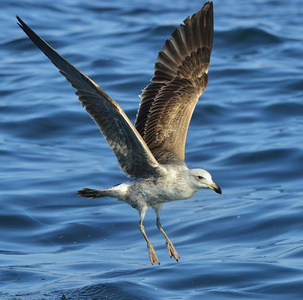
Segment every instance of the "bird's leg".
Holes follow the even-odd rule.
[[[160,222],[160,218],[158,216],[157,219],[157,223],[156,223],[158,228],[161,232],[165,238],[166,239],[167,249],[170,257],[174,257],[177,262],[179,258],[180,258],[173,244],[168,237],[162,227]]]
[[[177,262],[180,257],[175,249],[173,244],[168,237],[163,229],[161,225],[160,218],[161,211],[163,204],[161,203],[159,203],[154,205],[151,207],[155,210],[157,217],[157,221],[156,223],[158,228],[166,239],[167,249],[170,257],[174,257]]]
[[[146,234],[144,229],[143,222],[143,220],[147,209],[148,208],[144,209],[140,212],[140,215],[139,228],[146,241],[148,250],[149,252],[149,257],[152,265],[153,264],[156,262],[160,265],[160,262],[153,247]]]

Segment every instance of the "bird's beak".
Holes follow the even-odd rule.
[[[215,191],[216,193],[221,194],[222,194],[222,190],[221,189],[217,184],[213,183],[209,185],[209,188]]]

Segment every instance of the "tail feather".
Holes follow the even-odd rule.
[[[105,191],[101,190],[92,189],[88,188],[84,188],[84,189],[78,191],[77,194],[80,196],[90,198],[98,198],[107,196]]]

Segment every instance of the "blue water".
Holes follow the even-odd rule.
[[[221,196],[209,190],[199,191],[192,199],[165,204],[162,213],[162,224],[181,257],[178,263],[168,257],[164,238],[156,227],[154,211],[150,210],[145,218],[145,227],[161,262],[160,266],[150,264],[146,244],[138,228],[138,212],[127,205],[110,198],[92,200],[76,197],[76,191],[84,187],[109,187],[127,179],[119,169],[115,157],[93,122],[77,100],[71,87],[48,60],[28,39],[16,24],[16,13],[71,62],[93,79],[118,102],[134,122],[141,91],[150,81],[158,51],[177,25],[203,6],[203,2],[195,0],[149,0],[85,1],[2,0],[0,23],[0,189],[0,299],[188,299],[302,299],[303,295],[303,62],[303,1],[255,0],[251,1],[215,0],[215,32],[208,86],[195,111],[188,135],[186,160],[189,167],[201,167],[209,170],[224,192]]]

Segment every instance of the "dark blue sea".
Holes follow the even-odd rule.
[[[200,9],[204,3],[197,0],[110,0],[90,1],[68,0],[1,0],[0,25],[0,298],[14,300],[71,299],[303,299],[303,7],[303,0],[254,0],[250,1],[214,0],[215,31],[208,86],[197,106],[189,130],[186,149],[186,163],[191,168],[201,167],[208,170],[224,193],[219,195],[210,190],[200,190],[193,198],[165,204],[162,211],[162,225],[173,242],[181,258],[178,262],[168,256],[164,238],[157,228],[154,212],[150,209],[145,219],[145,228],[161,262],[160,266],[150,264],[146,244],[138,228],[138,212],[126,204],[110,198],[92,200],[78,197],[75,192],[83,187],[104,188],[128,180],[119,168],[115,157],[94,123],[79,103],[73,89],[50,62],[29,40],[17,25],[15,15],[19,16],[67,59],[96,82],[120,105],[134,122],[140,100],[138,96],[151,79],[158,52],[172,32],[185,18]]]

